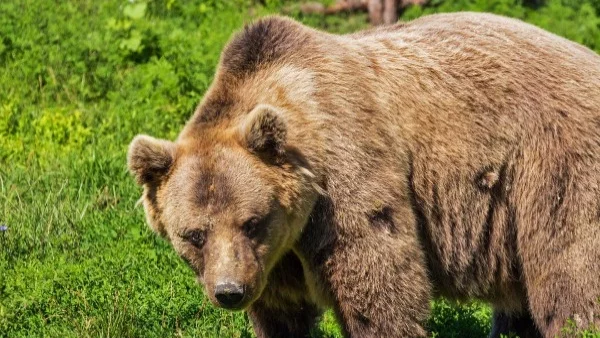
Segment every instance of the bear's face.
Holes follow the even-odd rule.
[[[225,130],[208,131],[201,137],[190,137],[173,142],[155,139],[148,136],[137,136],[130,146],[128,157],[129,167],[139,183],[144,186],[143,203],[149,225],[172,243],[173,247],[197,274],[198,281],[204,284],[207,295],[215,305],[230,309],[243,309],[259,297],[266,284],[269,272],[278,260],[293,246],[304,226],[316,198],[316,192],[311,181],[313,177],[307,169],[295,163],[292,156],[286,152],[286,126],[280,114],[274,107],[259,105],[239,125]]]

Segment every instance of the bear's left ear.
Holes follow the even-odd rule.
[[[284,155],[285,150],[287,131],[287,126],[283,116],[276,108],[265,104],[259,104],[249,114],[246,119],[242,124],[240,130],[243,140],[250,151],[261,155],[265,155],[277,159]]]

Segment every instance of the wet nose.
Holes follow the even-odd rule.
[[[240,285],[235,283],[228,282],[217,284],[215,290],[215,297],[223,308],[231,308],[235,307],[240,304],[240,303],[244,297],[244,288]]]

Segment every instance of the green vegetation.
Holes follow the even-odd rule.
[[[191,272],[176,256],[166,243],[152,234],[145,224],[142,209],[134,207],[140,192],[126,171],[125,156],[127,145],[136,133],[146,133],[165,138],[174,138],[210,84],[220,51],[233,31],[255,18],[293,5],[290,1],[212,0],[92,1],[5,0],[0,2],[0,226],[0,263],[0,337],[161,337],[165,336],[208,337],[253,337],[247,317],[242,313],[229,313],[214,308],[206,301]],[[600,1],[552,0],[535,10],[515,0],[432,0],[433,6],[425,9],[414,7],[404,13],[403,20],[436,11],[477,10],[495,12],[524,19],[600,51]],[[476,304],[457,306],[439,300],[434,304],[429,326],[435,337],[482,337],[489,331],[490,309]],[[366,26],[366,14],[344,14],[330,17],[304,16],[292,9],[292,15],[311,25],[336,32],[346,32]],[[339,330],[332,315],[328,312],[315,336],[340,337]]]

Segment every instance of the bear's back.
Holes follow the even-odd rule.
[[[438,91],[424,92],[420,95],[440,96],[438,102],[447,102],[464,113],[463,119],[468,120],[482,113],[502,116],[513,115],[524,129],[533,128],[530,124],[554,118],[556,113],[577,117],[561,123],[574,123],[595,133],[600,134],[600,56],[583,46],[518,20],[490,14],[464,12],[460,13],[430,15],[405,23],[366,31],[348,36],[355,42],[379,54],[375,58],[389,58],[390,54],[402,55],[407,65],[394,65],[397,69],[410,68],[418,80],[425,79],[435,83]],[[399,79],[402,75],[391,72],[387,76]],[[409,83],[404,83],[406,90],[411,91]]]

